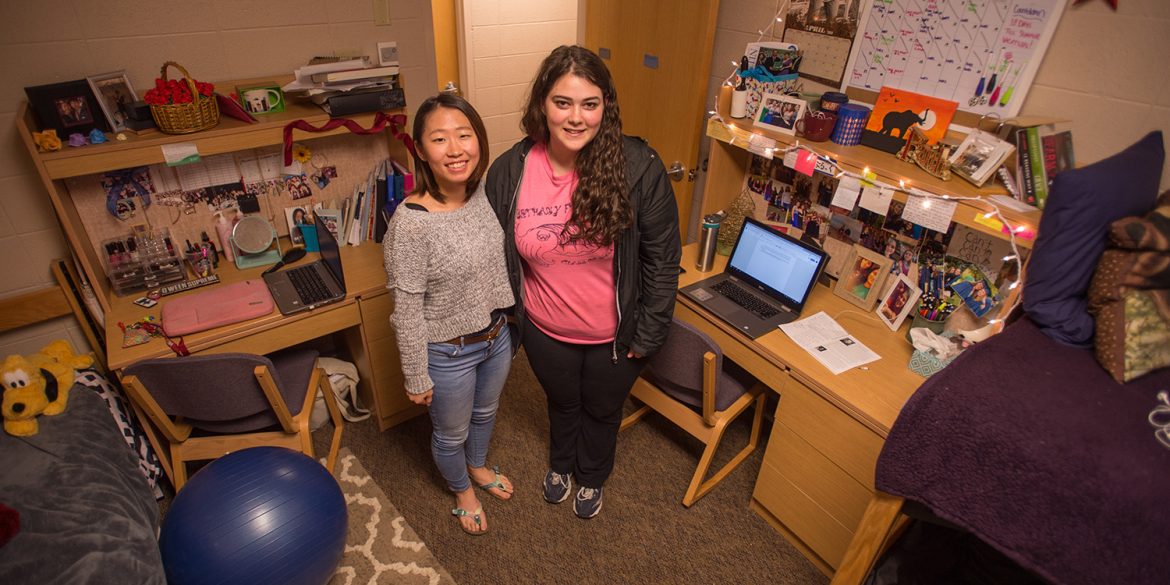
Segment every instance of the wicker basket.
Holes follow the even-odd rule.
[[[166,82],[168,68],[173,66],[182,74],[191,91],[194,101],[190,103],[155,105],[150,106],[152,116],[159,130],[168,134],[186,134],[200,131],[217,126],[219,119],[219,112],[216,97],[200,95],[193,80],[185,68],[173,61],[166,61],[161,68],[161,78]]]

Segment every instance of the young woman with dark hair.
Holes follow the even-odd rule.
[[[561,46],[543,61],[531,89],[520,125],[528,136],[494,162],[488,174],[487,195],[504,230],[509,279],[516,298],[515,318],[531,366],[547,396],[550,427],[549,469],[543,483],[543,497],[554,504],[566,500],[577,482],[574,510],[580,518],[591,518],[601,510],[603,485],[612,471],[623,404],[646,359],[660,348],[669,330],[677,289],[680,253],[678,213],[671,185],[659,156],[642,140],[622,135],[617,93],[609,71],[597,55],[579,46]]]
[[[434,461],[456,499],[454,514],[465,532],[475,535],[486,533],[488,525],[472,484],[503,500],[512,497],[512,483],[485,463],[501,393],[510,368],[511,342],[503,311],[513,304],[513,296],[507,280],[502,231],[484,195],[482,181],[488,159],[487,137],[481,118],[463,98],[446,93],[424,100],[415,115],[413,128],[416,189],[398,207],[389,224],[383,244],[386,270],[395,308],[390,320],[395,331],[408,398],[416,404],[428,405],[433,427],[431,445]]]

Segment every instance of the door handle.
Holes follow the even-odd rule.
[[[687,168],[679,161],[675,161],[666,171],[666,172],[673,182],[678,182],[683,180]]]

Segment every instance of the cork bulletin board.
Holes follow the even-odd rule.
[[[78,213],[84,218],[90,242],[100,255],[102,242],[113,238],[126,238],[134,225],[145,224],[154,229],[167,227],[176,246],[183,246],[186,241],[197,242],[205,230],[212,239],[216,237],[215,218],[209,206],[202,202],[187,206],[176,204],[176,196],[181,195],[182,185],[193,180],[193,175],[206,174],[212,185],[246,180],[250,165],[266,158],[279,160],[281,148],[273,147],[205,157],[199,168],[167,167],[163,165],[150,169],[155,176],[151,204],[135,211],[126,221],[114,217],[107,209],[107,191],[102,185],[103,173],[66,179],[66,184]],[[311,207],[313,203],[321,202],[326,207],[336,207],[344,198],[353,196],[355,188],[365,185],[370,174],[390,153],[385,137],[355,137],[351,135],[339,135],[306,141],[314,156],[310,164],[303,165],[305,172],[311,175],[315,170],[313,165],[336,167],[336,176],[323,189],[316,184],[308,184],[311,194],[295,200],[287,188],[264,189],[257,199],[261,207],[260,214],[271,221],[280,236],[289,236],[284,209],[293,206]]]
[[[866,13],[854,44],[845,84],[846,88],[873,94],[886,86],[958,102],[961,110],[977,115],[995,113],[1004,118],[1017,116],[1066,4],[1066,0],[861,0]]]

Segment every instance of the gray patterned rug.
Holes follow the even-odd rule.
[[[454,580],[438,562],[352,453],[346,448],[341,448],[337,463],[337,477],[346,499],[349,516],[349,526],[344,556],[329,585],[371,585],[388,583],[401,584],[454,585]]]

